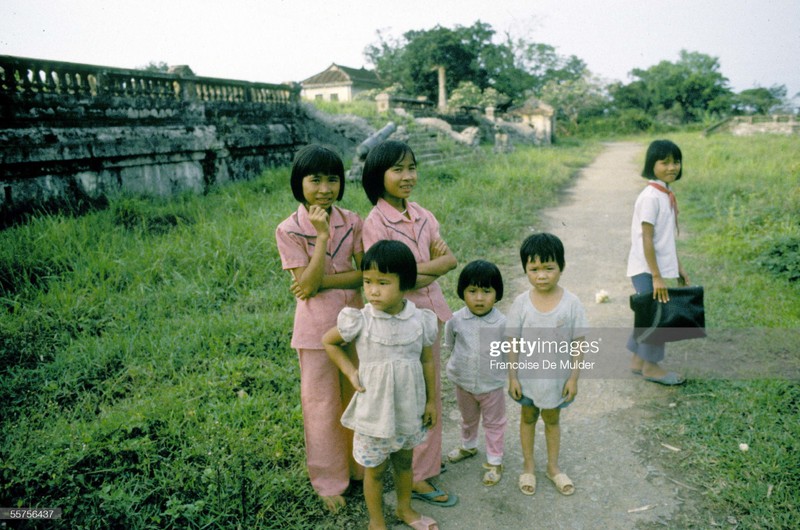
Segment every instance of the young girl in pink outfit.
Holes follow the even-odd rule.
[[[416,161],[412,150],[406,143],[390,140],[378,145],[369,152],[363,170],[362,183],[369,200],[374,206],[364,222],[363,243],[366,250],[379,240],[394,240],[402,242],[410,248],[417,263],[417,278],[413,289],[405,293],[405,297],[420,308],[433,310],[438,319],[439,336],[432,346],[435,375],[436,395],[441,396],[441,376],[440,341],[442,325],[453,316],[436,279],[457,267],[456,259],[440,235],[439,223],[432,213],[408,199],[417,181]],[[438,506],[453,506],[457,501],[457,497],[434,486],[427,480],[440,474],[441,465],[442,425],[440,421],[430,430],[427,440],[414,449],[413,466],[413,497]],[[437,416],[441,417],[441,399],[436,402]]]
[[[360,478],[363,471],[351,458],[352,432],[342,426],[339,419],[353,392],[352,388],[326,354],[321,341],[322,334],[336,323],[338,312],[345,307],[364,307],[359,290],[362,278],[360,267],[363,255],[361,219],[354,213],[334,205],[343,195],[345,183],[343,163],[337,154],[323,146],[309,145],[297,152],[291,171],[291,185],[294,196],[300,204],[295,212],[278,225],[276,238],[283,268],[292,274],[291,290],[297,300],[291,345],[298,352],[307,467],[312,486],[330,511],[335,512],[345,504],[343,494],[349,485],[350,478]]]

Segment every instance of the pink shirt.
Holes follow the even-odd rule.
[[[306,300],[297,300],[291,346],[297,349],[322,349],[321,337],[329,329],[336,326],[338,313],[344,306],[359,308],[364,307],[359,289],[325,289],[319,291],[316,295]],[[330,231],[326,254],[324,274],[328,275],[355,270],[353,255],[363,252],[362,239],[362,222],[356,213],[332,205],[329,223]],[[276,240],[284,271],[308,265],[315,249],[316,231],[308,218],[308,211],[305,205],[300,204],[296,212],[279,224],[276,230]]]
[[[438,222],[432,213],[414,202],[406,201],[410,218],[402,214],[381,198],[370,212],[364,222],[363,233],[363,245],[366,250],[376,242],[384,239],[401,241],[409,247],[414,255],[418,264],[430,261],[430,248],[433,241],[441,239]],[[425,287],[407,292],[405,297],[413,302],[418,307],[434,311],[440,321],[448,321],[453,315],[446,302],[441,288],[436,281]]]

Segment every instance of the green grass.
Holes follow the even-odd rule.
[[[720,329],[776,328],[797,330],[800,326],[800,279],[796,276],[800,235],[800,137],[763,136],[742,138],[720,135],[707,138],[687,133],[669,135],[684,151],[684,177],[676,186],[681,209],[681,229],[687,233],[678,250],[693,280],[706,286],[707,326]],[[796,380],[693,380],[666,398],[671,404],[647,430],[648,436],[684,449],[667,460],[668,464],[693,490],[681,489],[682,494],[695,500],[697,504],[678,518],[676,528],[708,528],[714,526],[763,529],[795,527],[800,515],[800,391]],[[788,354],[797,360],[797,344]],[[739,443],[748,443],[749,451],[740,450]]]
[[[274,228],[295,208],[285,168],[266,172],[261,178],[217,188],[205,196],[184,196],[168,201],[116,199],[109,209],[79,217],[45,216],[0,232],[0,506],[62,507],[66,515],[54,528],[339,528],[367,521],[359,496],[338,518],[327,517],[314,496],[303,468],[303,440],[296,355],[289,345],[294,304],[275,248]],[[681,208],[681,255],[694,280],[707,287],[709,327],[800,329],[800,281],[794,279],[796,243],[800,237],[800,138],[765,137],[739,138],[682,133],[670,135],[684,150],[685,178],[676,185]],[[693,502],[675,520],[680,527],[708,528],[714,523],[742,528],[788,528],[799,519],[800,421],[797,381],[706,381],[692,381],[664,397],[670,402],[645,429],[649,437],[684,449],[664,464],[682,472]],[[515,246],[538,222],[538,211],[557,202],[559,192],[601,146],[573,141],[549,149],[526,148],[505,156],[487,155],[473,164],[420,168],[420,182],[413,198],[435,213],[461,265]],[[359,186],[349,182],[342,205],[365,215],[370,207]],[[442,279],[445,292],[455,308],[455,273]],[[749,452],[739,451],[739,443],[749,443]]]
[[[112,201],[109,209],[78,217],[44,216],[0,233],[0,506],[61,507],[65,517],[54,528],[338,528],[353,520],[365,521],[362,503],[355,501],[341,517],[332,519],[323,512],[305,476],[297,362],[290,340],[294,302],[288,290],[290,276],[282,271],[274,239],[275,226],[296,208],[288,184],[288,168],[267,171],[260,179],[223,186],[204,196],[186,195],[167,201],[126,198]],[[420,182],[413,198],[437,214],[445,238],[463,264],[494,249],[518,244],[542,207],[556,203],[559,192],[599,149],[599,145],[575,143],[547,149],[521,149],[507,156],[488,156],[469,166],[420,167]],[[371,208],[359,186],[349,182],[342,205],[365,215]],[[454,274],[445,290],[454,298]]]

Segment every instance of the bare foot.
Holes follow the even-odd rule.
[[[323,504],[328,511],[333,514],[337,513],[338,511],[346,505],[346,501],[341,495],[325,496],[320,495],[320,499],[322,500]]]

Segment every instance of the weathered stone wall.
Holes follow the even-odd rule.
[[[800,121],[795,115],[755,115],[751,116],[740,116],[728,118],[704,131],[706,135],[723,132],[738,136],[748,136],[756,134],[782,134],[787,135],[800,134]]]
[[[315,139],[319,131],[300,104],[299,87],[199,77],[186,73],[177,75],[5,56],[0,56],[0,214],[5,222],[23,212],[51,202],[93,201],[119,193],[166,195],[182,191],[201,192],[214,184],[257,176],[265,167],[289,163],[297,147]]]

